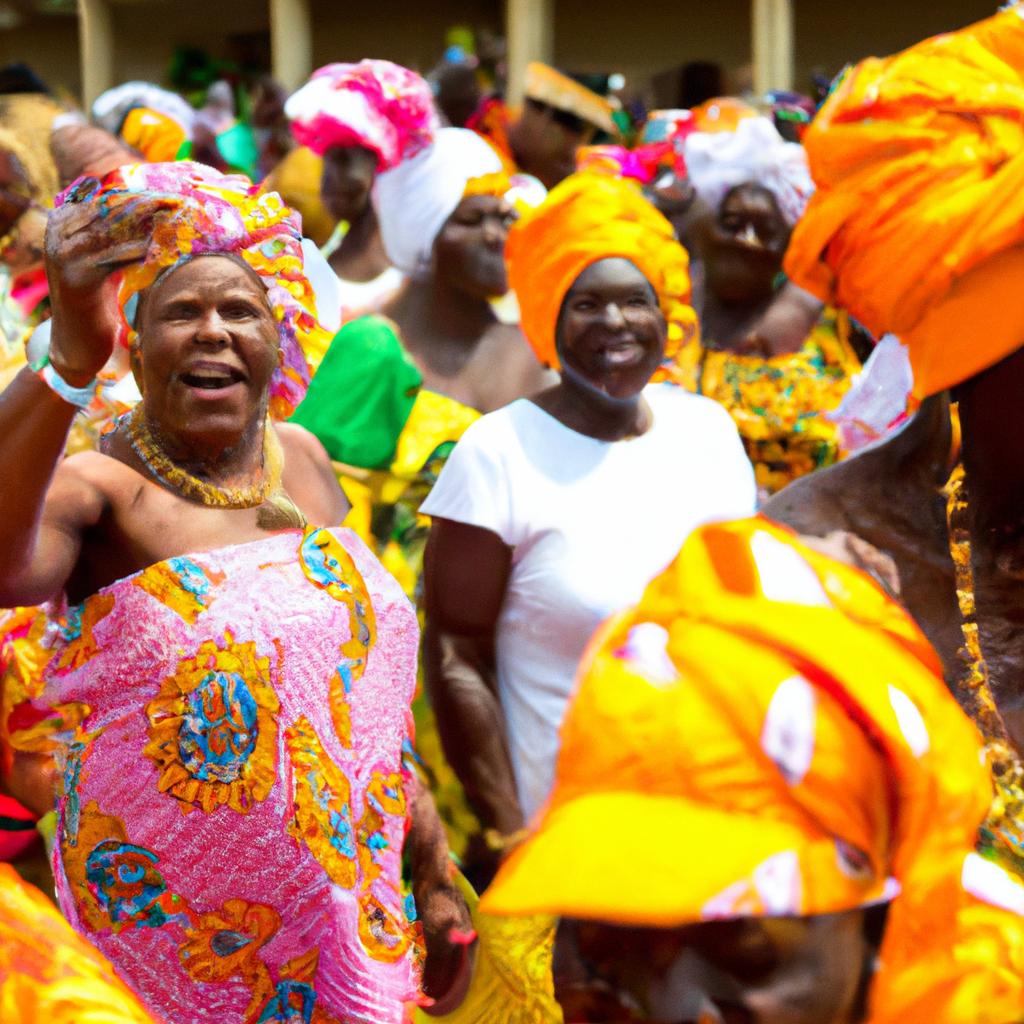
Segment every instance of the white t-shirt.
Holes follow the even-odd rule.
[[[717,403],[669,384],[649,385],[644,392],[653,412],[653,425],[640,437],[616,442],[600,441],[572,430],[528,400],[518,400],[472,424],[453,451],[421,510],[427,514],[491,530],[513,549],[511,576],[497,626],[497,675],[520,803],[528,819],[542,806],[553,782],[560,727],[583,649],[598,625],[613,613],[637,602],[649,581],[672,562],[690,531],[705,522],[748,516],[756,510],[754,476],[729,413]]]

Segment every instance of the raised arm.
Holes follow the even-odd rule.
[[[425,555],[424,572],[426,623],[424,634],[424,669],[428,694],[435,713],[444,752],[485,828],[493,831],[492,838],[512,836],[525,825],[517,795],[504,718],[498,695],[495,654],[496,625],[509,580],[512,551],[497,535],[488,530],[435,517]]]
[[[62,462],[67,433],[77,408],[29,368],[24,368],[0,397],[0,595],[0,605],[34,604],[57,595],[69,577],[79,557],[82,531],[103,513],[104,494],[88,473]],[[112,270],[140,257],[149,241],[145,236],[118,237],[89,203],[66,205],[51,214],[46,236],[46,263],[53,313],[48,371],[58,388],[68,393],[89,384],[109,358],[118,326]]]

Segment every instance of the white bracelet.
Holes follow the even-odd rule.
[[[92,403],[97,393],[97,382],[96,377],[83,387],[77,388],[70,385],[62,378],[49,361],[48,356],[43,366],[36,369],[37,375],[49,388],[65,401],[81,409],[88,408]]]

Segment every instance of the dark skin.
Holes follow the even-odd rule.
[[[404,347],[423,375],[425,387],[485,413],[500,408],[516,398],[535,393],[549,380],[545,370],[538,364],[519,328],[499,322],[488,300],[502,296],[508,290],[503,251],[514,212],[504,200],[493,196],[473,196],[462,199],[435,239],[433,268],[425,278],[411,281],[383,311],[398,325]]]
[[[966,670],[958,655],[963,639],[946,519],[946,500],[941,492],[950,474],[952,437],[946,396],[942,394],[926,400],[912,422],[900,433],[874,449],[794,482],[766,503],[764,514],[804,533],[821,537],[834,530],[847,531],[891,558],[900,578],[900,598],[941,658],[946,679],[954,693]],[[1024,654],[1021,643],[1018,556],[1019,496],[1013,467],[1021,454],[1008,417],[1017,406],[1024,356],[1019,352],[959,388],[964,460],[970,480],[969,506],[976,598],[982,643],[995,699],[1018,749],[1024,750],[1024,716],[1021,711],[1024,691],[1017,683]]]
[[[331,147],[324,155],[321,183],[321,199],[334,220],[349,222],[349,231],[329,260],[330,266],[341,279],[358,282],[372,281],[391,266],[380,235],[376,215],[370,202],[370,194],[376,174],[377,156],[362,146]]]
[[[65,592],[78,602],[103,586],[163,559],[266,537],[256,509],[227,509],[202,506],[161,485],[146,469],[120,430],[110,436],[103,451],[63,457],[67,434],[76,411],[26,367],[0,397],[0,490],[7,512],[0,530],[0,605],[38,605]],[[230,257],[204,255],[166,273],[143,295],[136,318],[139,340],[133,361],[147,419],[170,457],[187,471],[221,488],[247,485],[261,473],[268,383],[280,356],[277,329],[263,284],[251,270]],[[88,205],[70,203],[50,216],[45,260],[53,299],[52,365],[69,384],[80,387],[92,379],[111,356],[117,314],[112,270],[143,257],[149,243],[145,229],[159,209],[159,200],[131,200],[138,232],[112,243],[107,221]],[[447,941],[451,925],[468,926],[468,912],[448,876],[446,847],[430,794],[411,793],[410,865],[416,889],[424,901],[429,960],[423,982],[429,994],[443,994],[453,984],[463,953]],[[276,426],[285,456],[283,487],[311,523],[341,523],[349,510],[322,445],[302,428]],[[25,792],[37,812],[47,810],[36,793]]]
[[[707,346],[744,354],[768,357],[799,351],[821,313],[821,303],[789,283],[777,292],[775,286],[791,233],[772,192],[751,182],[732,189],[723,199],[717,212],[707,211],[689,227],[705,271],[703,294],[696,300],[704,341]]]
[[[517,796],[502,708],[498,695],[494,647],[497,623],[511,573],[512,549],[490,530],[435,517],[425,553],[424,574],[426,625],[424,637],[424,671],[445,754],[484,826],[508,837],[526,824]],[[559,328],[560,381],[531,400],[572,430],[603,440],[619,440],[644,433],[651,425],[651,412],[641,393],[663,357],[667,328],[653,289],[637,268],[624,259],[612,258],[593,264],[582,273],[564,299]],[[498,864],[498,852],[479,845],[469,868],[477,885],[488,884]]]
[[[565,919],[559,924],[554,988],[568,1024],[590,1021],[653,1021],[659,1024],[854,1024],[863,1019],[864,991],[876,949],[866,936],[865,911],[857,911],[803,918],[741,918],[669,928],[628,927],[608,923]]]
[[[575,171],[575,150],[589,142],[595,132],[594,126],[537,101],[527,100],[523,105],[520,117],[508,127],[508,139],[517,165],[523,172],[536,176],[549,190]]]

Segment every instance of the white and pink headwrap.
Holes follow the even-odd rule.
[[[329,148],[358,145],[376,153],[379,171],[388,170],[428,146],[440,124],[434,105],[430,87],[421,75],[389,61],[365,59],[357,63],[332,63],[315,71],[308,82],[289,98],[285,107],[295,139],[321,157]]]
[[[768,118],[759,116],[741,119],[733,131],[695,132],[687,136],[684,142],[684,155],[689,177],[699,196],[715,210],[731,188],[748,183],[754,183],[772,192],[789,226],[799,220],[814,190],[803,145],[785,141]]]

